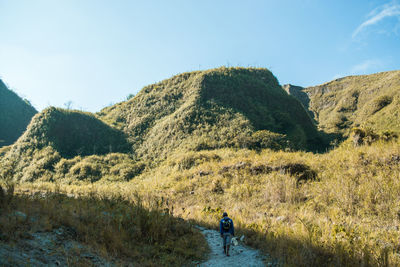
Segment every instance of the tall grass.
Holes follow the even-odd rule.
[[[222,211],[226,210],[234,220],[238,230],[238,235],[244,234],[247,244],[261,249],[279,259],[284,266],[395,266],[400,264],[398,227],[400,220],[399,212],[400,194],[400,144],[396,141],[384,142],[380,141],[369,146],[354,147],[349,141],[340,147],[325,154],[318,154],[299,152],[275,152],[271,150],[256,151],[223,149],[189,154],[176,154],[158,168],[147,172],[128,183],[96,184],[97,190],[110,194],[117,192],[127,196],[133,189],[146,199],[157,197],[164,208],[175,215],[211,227],[216,227]],[[63,187],[67,191],[72,192],[84,190],[85,186],[70,186]],[[305,166],[303,171],[291,171],[289,167],[297,164]],[[41,184],[45,189],[49,184]],[[311,175],[311,169],[317,176]]]
[[[139,195],[131,194],[130,200],[115,192],[111,195],[104,195],[92,188],[84,192],[82,190],[80,197],[68,197],[60,192],[58,186],[53,186],[52,192],[25,190],[23,194],[14,195],[11,190],[0,190],[0,231],[2,239],[9,242],[15,242],[21,238],[25,238],[35,231],[50,231],[62,226],[72,230],[74,239],[89,246],[106,258],[116,259],[118,264],[134,263],[143,266],[181,266],[191,264],[192,261],[203,259],[208,248],[203,236],[188,223],[182,221],[163,211],[156,205],[157,201],[152,200],[153,204],[151,209],[146,208]],[[14,216],[15,211],[23,212],[27,216],[24,220]]]

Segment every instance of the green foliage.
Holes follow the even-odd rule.
[[[14,173],[15,175],[14,163],[10,161],[0,161],[0,216],[1,214],[3,209],[8,209],[12,200],[15,185],[13,181]]]
[[[399,114],[400,106],[400,71],[390,71],[370,75],[352,76],[339,79],[321,85],[302,89],[308,94],[310,101],[309,107],[322,130],[332,133],[339,133],[348,136],[352,127],[372,128],[375,132],[381,132],[386,130],[393,131],[400,131],[400,118]]]
[[[80,180],[88,180],[92,182],[98,181],[101,177],[101,166],[98,164],[94,162],[89,162],[81,161],[83,162],[79,162],[72,167],[69,172],[70,176],[71,176],[75,179]]]
[[[77,111],[65,110],[58,108],[50,107],[37,115],[33,118],[31,123],[17,146],[23,143],[27,143],[37,149],[50,145],[64,158],[71,158],[77,155],[103,154],[113,152],[122,152],[127,151],[128,146],[123,133],[109,126],[97,119],[92,114]]]
[[[129,100],[135,96],[134,94],[129,94],[126,98],[126,100]]]
[[[219,155],[212,153],[208,153],[202,152],[198,153],[194,152],[188,152],[190,153],[185,153],[182,155],[180,155],[176,158],[175,158],[170,162],[171,166],[177,166],[180,171],[190,169],[195,166],[199,165],[205,162],[212,161],[217,161],[221,159]]]
[[[12,144],[22,135],[25,130],[31,119],[37,112],[30,102],[21,98],[14,92],[8,89],[4,83],[0,79],[0,147]]]
[[[393,140],[397,140],[398,138],[398,133],[391,131],[384,131],[379,134],[375,132],[370,128],[368,128],[364,129],[356,127],[352,129],[350,138],[351,137],[354,146],[367,145],[371,145],[371,144],[380,140],[384,142],[389,142]]]
[[[290,148],[316,150],[325,148],[327,143],[323,137],[316,129],[311,119],[300,103],[294,98],[286,94],[270,71],[265,69],[245,68],[221,68],[211,70],[186,73],[175,76],[170,79],[145,87],[132,99],[104,109],[97,115],[103,120],[124,130],[129,137],[133,153],[140,158],[145,158],[155,163],[164,159],[176,149],[195,150],[215,149],[225,147],[248,148],[254,148],[258,149],[268,147],[276,149],[287,147],[289,140]]]
[[[15,174],[13,177],[13,181],[28,182],[38,181],[45,182],[55,182],[72,183],[87,182],[92,183],[100,180],[104,181],[108,180],[115,181],[128,181],[141,174],[146,169],[146,163],[132,159],[130,155],[121,153],[112,153],[104,155],[94,155],[83,157],[79,156],[69,159],[63,158],[52,146],[48,146],[33,151],[26,150],[17,154],[19,158],[14,157],[13,151],[5,156],[0,162],[12,162]]]
[[[369,106],[369,112],[371,116],[385,107],[392,103],[393,98],[390,96],[386,95],[382,95],[372,100],[372,102]]]
[[[252,134],[252,146],[250,147],[253,147],[257,149],[262,149],[269,148],[275,150],[290,149],[291,147],[289,143],[289,140],[285,139],[285,136],[280,134],[275,133],[265,130],[259,130],[261,131],[257,131]]]
[[[127,154],[114,153],[102,156],[94,155],[83,158],[79,156],[71,159],[61,159],[55,166],[52,175],[59,181],[66,183],[75,183],[80,181],[92,183],[100,180],[105,181],[128,181],[141,174],[145,170],[146,166],[143,162],[138,162],[130,158]]]

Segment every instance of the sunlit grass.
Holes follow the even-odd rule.
[[[66,193],[76,195],[84,195],[93,190],[104,196],[122,196],[127,199],[131,198],[133,192],[137,192],[145,206],[149,208],[161,207],[166,212],[216,229],[222,211],[226,210],[234,220],[238,230],[238,235],[245,234],[247,244],[261,249],[282,261],[285,265],[308,266],[332,265],[351,266],[357,265],[374,266],[400,265],[400,258],[398,252],[400,235],[398,230],[400,215],[400,144],[395,141],[386,142],[380,141],[369,146],[354,147],[350,142],[346,142],[336,149],[324,154],[264,150],[259,153],[251,150],[237,150],[227,149],[175,154],[157,168],[147,171],[129,182],[108,182],[102,180],[96,183],[58,184],[45,182],[30,184],[22,184],[19,190],[26,188],[38,190],[55,190],[56,186]],[[304,165],[317,173],[317,178],[298,182],[302,172],[290,174],[286,167],[296,163]]]

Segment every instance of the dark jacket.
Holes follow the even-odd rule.
[[[220,234],[226,233],[228,232],[234,236],[234,228],[233,221],[228,217],[224,217],[226,218],[221,219],[220,224]],[[223,221],[226,219],[230,220],[230,226],[229,230],[227,230],[223,229]]]

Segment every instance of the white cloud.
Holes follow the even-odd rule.
[[[353,33],[352,36],[354,38],[361,32],[368,27],[376,24],[386,18],[391,17],[396,17],[400,20],[400,5],[396,2],[391,2],[391,3],[383,5],[373,10],[368,16],[369,18],[360,25],[357,28]],[[395,28],[398,27],[398,23],[395,27]]]
[[[369,70],[381,67],[382,66],[382,62],[380,60],[376,60],[370,59],[371,60],[366,60],[358,64],[353,66],[350,71],[352,75],[353,74],[363,74]]]

